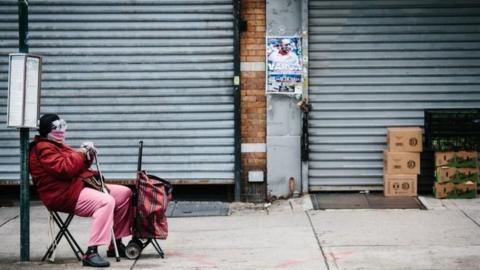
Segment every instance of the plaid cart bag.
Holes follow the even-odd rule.
[[[137,181],[137,198],[134,225],[134,236],[147,239],[150,238],[166,240],[168,234],[168,226],[166,212],[168,205],[169,199],[171,199],[171,184],[167,181],[153,175],[148,175],[145,171],[139,172],[139,178]]]
[[[128,244],[125,251],[127,258],[132,259],[136,259],[140,256],[143,249],[151,243],[157,251],[161,258],[164,258],[164,253],[156,239],[160,239],[165,240],[168,235],[168,226],[166,212],[169,202],[172,198],[172,185],[168,181],[153,175],[148,174],[141,169],[143,142],[140,141],[138,165],[137,176],[135,184],[135,189],[133,193],[133,204],[134,219],[132,231],[132,239]]]

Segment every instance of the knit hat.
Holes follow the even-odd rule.
[[[44,114],[40,119],[39,129],[38,129],[40,137],[47,137],[47,134],[50,133],[53,127],[53,122],[60,119],[58,115],[54,114]]]

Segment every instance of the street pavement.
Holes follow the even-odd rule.
[[[270,204],[231,203],[229,216],[172,218],[168,219],[170,231],[168,239],[159,242],[166,254],[164,259],[160,259],[151,245],[142,251],[142,256],[136,261],[123,259],[120,263],[111,258],[111,269],[243,269],[290,269],[341,270],[360,269],[370,270],[411,269],[466,269],[471,270],[480,269],[480,199],[464,200],[437,200],[431,197],[419,197],[428,210],[371,210],[367,209],[347,210],[313,210],[309,195],[300,198],[276,201]],[[56,253],[55,262],[40,262],[41,257],[50,243],[48,213],[39,203],[33,203],[30,210],[30,262],[19,262],[20,246],[19,207],[0,207],[0,269],[86,269],[77,260],[65,240],[61,242]],[[82,247],[86,247],[90,220],[86,218],[76,218],[69,228]],[[105,248],[101,248],[100,253],[105,255]]]

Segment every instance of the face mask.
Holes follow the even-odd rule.
[[[50,133],[48,133],[47,137],[48,139],[60,142],[63,142],[65,139],[65,135],[67,127],[66,121],[62,119],[60,119],[53,122],[52,123],[52,129]]]

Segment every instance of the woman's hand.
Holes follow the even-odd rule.
[[[85,151],[84,153],[87,158],[88,161],[92,161],[95,156],[97,152],[97,150],[94,146],[93,142],[83,142],[80,149],[82,149]]]
[[[77,152],[82,154],[86,155],[87,151],[87,149],[82,147],[80,148],[75,149]]]

